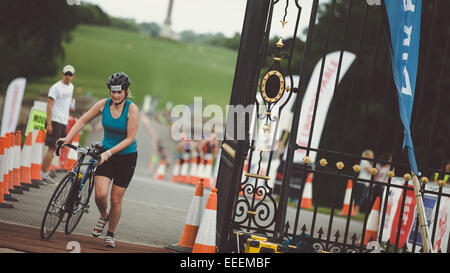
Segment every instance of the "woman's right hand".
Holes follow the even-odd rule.
[[[63,145],[70,143],[71,141],[69,138],[65,137],[64,138],[60,138],[57,140],[57,144],[61,142],[62,142]]]

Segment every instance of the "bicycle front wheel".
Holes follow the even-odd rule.
[[[53,193],[48,204],[44,214],[41,226],[40,234],[41,240],[47,240],[51,237],[58,227],[62,220],[66,211],[65,210],[66,203],[70,192],[71,186],[74,180],[74,173],[68,173],[63,177]]]
[[[93,188],[94,182],[93,184],[93,179],[92,172],[90,172],[87,181],[81,190],[79,190],[80,185],[81,184],[77,183],[73,185],[73,206],[69,213],[67,221],[65,227],[65,231],[66,235],[71,234],[80,222],[82,216],[88,207],[88,205]]]

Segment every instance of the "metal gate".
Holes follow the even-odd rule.
[[[411,197],[414,192],[411,185],[406,153],[402,149],[402,131],[388,48],[387,21],[382,1],[342,0],[307,1],[271,0],[248,0],[241,39],[230,103],[235,109],[228,114],[216,186],[218,190],[217,245],[219,252],[232,252],[242,250],[237,243],[236,231],[262,235],[275,243],[296,246],[297,252],[421,252],[421,243],[418,222],[410,217],[410,210],[414,208]],[[431,238],[434,245],[450,245],[448,233],[443,225],[450,195],[445,183],[448,179],[450,126],[448,116],[449,96],[442,91],[450,87],[448,63],[450,28],[446,24],[445,40],[436,29],[439,19],[439,4],[446,5],[438,0],[424,0],[422,31],[427,40],[421,41],[421,57],[412,126],[412,131],[421,172],[421,191],[433,204],[434,210],[427,211]],[[337,52],[338,60],[334,65],[333,98],[324,122],[319,145],[314,144],[314,133],[318,116],[322,110],[318,108],[325,82],[329,78],[326,61],[329,52]],[[319,76],[308,117],[308,126],[297,130],[302,116],[302,105],[314,65],[319,60]],[[274,24],[281,24],[282,31],[289,24],[291,32],[274,38],[271,32]],[[347,52],[352,52],[355,58],[347,72],[342,66]],[[312,208],[303,208],[305,192],[311,190]],[[377,230],[373,233],[373,212],[378,201],[379,215],[375,224]],[[361,177],[363,162],[369,162],[369,178]],[[362,212],[359,218],[351,215],[357,201]],[[307,29],[302,35],[300,27],[305,16],[309,21]],[[369,148],[374,152],[375,157],[360,154]],[[367,198],[360,203],[361,190],[367,190]],[[307,141],[298,142],[299,134],[305,134]],[[450,248],[436,247],[436,251],[449,252]],[[382,181],[378,179],[381,169],[386,179]],[[437,53],[440,61],[430,62]]]

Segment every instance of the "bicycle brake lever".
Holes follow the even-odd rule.
[[[56,156],[59,156],[60,154],[60,150],[63,145],[63,142],[59,140],[58,140],[56,144],[57,144],[57,148],[55,152]]]

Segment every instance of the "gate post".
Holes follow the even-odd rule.
[[[306,88],[306,81],[307,65],[309,61],[311,45],[314,32],[314,28],[318,9],[319,0],[314,0],[310,16],[307,37],[300,70],[300,74],[299,93],[295,102],[290,135],[289,140],[286,159],[286,163],[284,169],[283,179],[280,192],[279,207],[275,223],[274,237],[281,241],[284,236],[284,232],[287,208],[288,196],[290,188],[290,181],[292,173],[294,155],[297,148],[297,144],[296,142],[301,110],[302,101]]]
[[[228,252],[228,242],[230,238],[232,230],[233,214],[237,191],[242,176],[243,164],[249,149],[249,129],[248,122],[245,123],[245,140],[235,138],[236,132],[239,131],[238,124],[242,124],[242,119],[235,124],[235,112],[229,111],[227,115],[227,121],[218,172],[216,185],[218,198],[217,213],[216,245],[218,248],[218,252]],[[260,61],[262,56],[264,36],[270,3],[271,0],[248,0],[247,3],[243,27],[241,35],[240,46],[238,55],[230,102],[230,106],[240,105],[244,107],[254,104]],[[227,129],[233,130],[233,135],[228,134]]]

